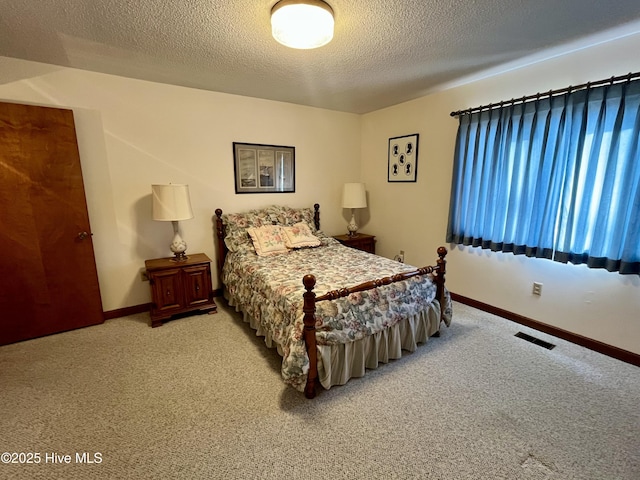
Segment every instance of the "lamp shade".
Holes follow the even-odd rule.
[[[345,183],[343,188],[342,205],[343,208],[363,208],[367,207],[365,184],[363,183]]]
[[[153,213],[153,219],[161,221],[178,221],[193,218],[193,214],[190,199],[188,185],[174,184],[166,185],[152,185]]]
[[[303,49],[318,48],[330,42],[333,38],[334,24],[333,12],[330,6],[321,0],[281,0],[273,6],[271,13],[272,35],[279,43],[292,48]]]

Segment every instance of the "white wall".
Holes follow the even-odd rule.
[[[378,237],[378,253],[390,257],[404,249],[407,263],[421,266],[434,263],[436,246],[445,244],[454,145],[458,122],[448,115],[451,111],[577,84],[640,70],[640,33],[622,38],[426,96],[422,98],[363,116],[362,132],[363,180],[367,184],[370,199],[369,220],[361,229]],[[640,353],[640,278],[554,262],[449,245],[447,285],[451,291],[635,353]],[[388,138],[413,133],[420,133],[417,180],[416,184],[391,184],[386,182]],[[531,291],[534,280],[544,284],[542,297],[532,296]]]
[[[360,116],[284,103],[178,87],[0,57],[0,100],[73,109],[74,114],[103,305],[107,311],[150,302],[149,284],[139,279],[145,259],[170,256],[171,224],[151,220],[151,183],[189,183],[195,218],[180,223],[190,253],[205,252],[212,260],[214,289],[219,287],[215,262],[213,215],[217,207],[226,212],[241,211],[276,203],[299,207],[320,203],[323,230],[330,234],[343,233],[347,214],[339,207],[343,182],[358,181],[360,173]],[[235,195],[232,145],[233,141],[296,146],[296,193]]]

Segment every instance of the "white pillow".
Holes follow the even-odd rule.
[[[255,227],[251,227],[247,229],[252,241],[257,254],[260,256],[266,256],[289,252],[285,243],[285,236],[282,227],[277,225],[264,225],[266,226]]]
[[[282,227],[284,234],[286,247],[290,248],[313,247],[318,247],[321,243],[319,238],[312,234],[311,230],[306,222],[299,222],[292,226]]]

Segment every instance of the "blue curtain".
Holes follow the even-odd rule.
[[[455,243],[571,263],[640,275],[640,80],[600,87],[461,116],[456,143],[447,242]]]

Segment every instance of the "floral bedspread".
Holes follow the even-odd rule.
[[[319,296],[329,291],[351,286],[416,268],[411,266],[343,246],[333,239],[325,236],[321,247],[300,249],[268,257],[261,257],[250,251],[229,252],[223,270],[223,280],[232,304],[238,305],[259,323],[281,347],[283,355],[282,374],[285,382],[300,390],[304,389],[309,363],[303,338],[303,276],[310,273],[316,277],[315,293]],[[326,345],[351,342],[380,331],[404,318],[427,310],[436,295],[436,286],[429,276],[416,276],[404,281],[353,294],[339,300],[317,302],[316,323],[318,345]],[[450,308],[446,308],[444,319],[448,326],[451,316]]]

